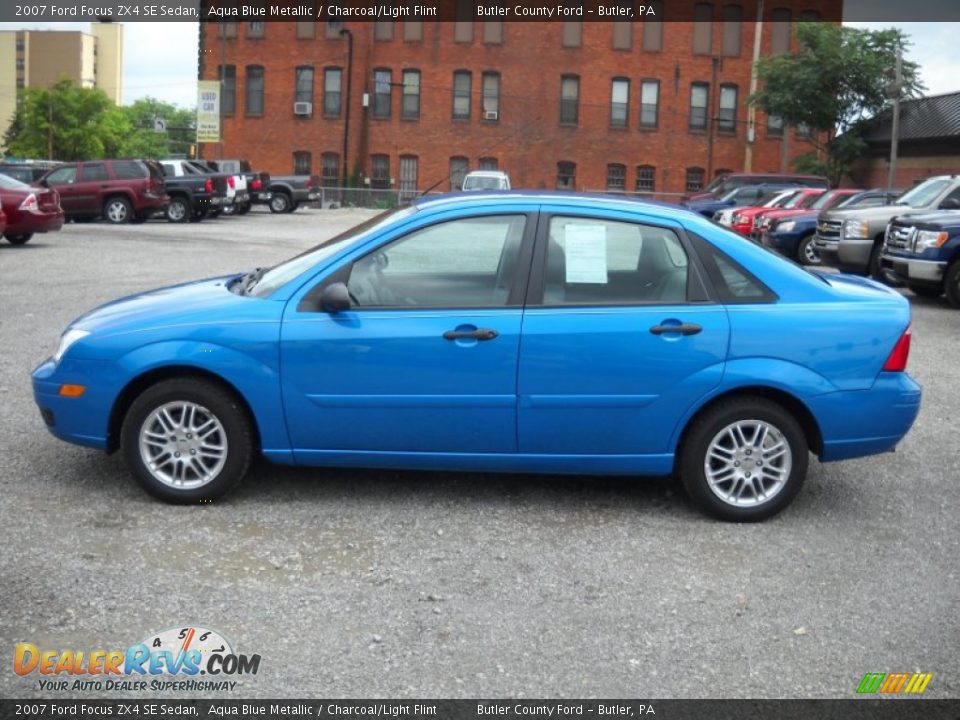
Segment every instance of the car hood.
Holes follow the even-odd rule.
[[[229,291],[228,285],[237,275],[231,275],[174,285],[121,298],[100,306],[79,317],[69,326],[73,329],[85,330],[92,333],[117,332],[151,329],[173,325],[200,325],[210,321],[212,315],[223,319],[224,307],[260,301],[253,298],[237,295]]]
[[[915,225],[920,225],[932,227],[939,230],[952,230],[960,228],[960,210],[948,211],[940,211],[930,212],[906,213],[896,217],[899,222]]]
[[[851,219],[872,220],[878,220],[887,219],[893,216],[914,212],[914,209],[907,205],[893,205],[878,206],[867,208],[833,209],[820,212],[820,219],[841,220]]]

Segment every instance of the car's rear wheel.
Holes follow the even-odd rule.
[[[805,266],[818,266],[822,265],[822,260],[818,252],[814,246],[814,235],[812,234],[801,239],[797,251],[798,261]]]
[[[253,424],[235,394],[214,383],[197,378],[181,378],[163,381],[147,389],[133,402],[126,415],[121,432],[121,446],[128,464],[145,490],[152,495],[167,502],[183,504],[209,501],[220,497],[241,480],[247,470],[253,453]]]
[[[909,284],[907,286],[911,292],[920,297],[929,298],[937,298],[944,292],[939,288],[925,285]]]
[[[171,198],[166,210],[166,216],[169,222],[176,223],[182,223],[187,221],[190,217],[192,210],[189,202],[186,198],[179,196],[175,196]]]
[[[948,301],[953,308],[960,308],[960,260],[956,260],[949,266],[944,279],[944,291]]]
[[[795,418],[781,406],[764,398],[748,396],[722,401],[711,407],[695,420],[687,432],[679,457],[679,475],[688,493],[697,506],[705,512],[720,519],[735,522],[747,522],[764,520],[780,512],[790,503],[801,487],[806,475],[808,463],[808,445],[804,432]]]
[[[274,192],[271,198],[269,205],[271,212],[276,213],[284,213],[289,212],[292,204],[290,196],[283,192]]]
[[[244,204],[239,208],[238,213],[240,215],[244,215],[250,212],[253,204],[249,202]]]
[[[131,203],[124,197],[117,196],[108,199],[104,204],[103,215],[104,219],[113,224],[125,224],[129,222],[133,214]]]
[[[25,234],[8,234],[4,236],[11,244],[17,245],[21,245],[25,244],[33,237],[33,233],[27,233]]]

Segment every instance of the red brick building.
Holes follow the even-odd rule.
[[[761,22],[757,22],[755,0],[743,4],[698,2],[694,21],[572,22],[432,21],[356,22],[234,22],[201,25],[200,78],[214,81],[224,66],[223,142],[202,147],[205,157],[243,157],[270,173],[312,172],[322,175],[325,185],[340,185],[345,175],[371,187],[403,190],[452,189],[467,169],[499,168],[508,172],[515,187],[679,193],[697,189],[723,170],[785,171],[791,157],[812,149],[800,134],[747,107],[754,55],[787,51],[796,21],[821,17],[836,0],[768,0]],[[352,73],[347,78],[352,40]]]

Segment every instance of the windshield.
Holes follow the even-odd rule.
[[[808,207],[813,210],[819,210],[832,205],[838,196],[838,192],[826,192],[815,198],[817,199]]]
[[[22,182],[7,175],[0,173],[0,188],[11,190],[31,190],[30,186]]]
[[[895,203],[899,205],[908,205],[912,207],[923,207],[929,205],[952,181],[947,178],[931,178],[901,196]]]
[[[313,248],[278,265],[265,272],[256,284],[252,286],[249,295],[257,297],[266,297],[274,291],[324,259],[331,256],[351,242],[359,240],[375,232],[385,226],[403,219],[418,211],[414,205],[400,209],[385,211],[321,243]]]
[[[714,193],[719,190],[721,186],[725,184],[726,180],[729,176],[727,174],[723,174],[716,177],[704,190],[704,192],[709,193]]]
[[[503,187],[501,178],[495,177],[469,177],[464,181],[463,190],[475,190],[500,189]]]
[[[809,194],[801,201],[797,207],[808,209],[814,206],[817,201],[822,197],[822,195],[814,194]]]
[[[769,208],[775,208],[784,207],[787,202],[796,195],[800,191],[792,190],[777,195],[762,206]]]

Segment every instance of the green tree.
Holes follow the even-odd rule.
[[[123,109],[133,129],[121,148],[124,156],[152,159],[157,159],[174,155],[187,155],[191,145],[196,143],[195,118],[195,109],[186,109],[152,98],[145,98],[136,101]],[[166,132],[158,133],[154,129],[156,119],[163,119],[166,124]]]
[[[117,108],[101,90],[77,87],[72,80],[63,79],[50,88],[28,88],[20,92],[21,101],[11,127],[4,139],[6,153],[20,157],[47,158],[66,161],[88,159],[116,155],[130,132],[130,124],[122,109]]]
[[[893,98],[893,72],[898,52],[909,46],[899,29],[870,31],[822,22],[799,24],[797,31],[800,49],[795,53],[762,58],[757,65],[762,88],[748,99],[766,113],[782,118],[787,125],[810,127],[816,150],[798,157],[794,162],[795,170],[827,175],[835,184],[847,173],[851,165],[864,151],[865,145],[858,135],[858,129],[865,121],[888,108]],[[917,96],[923,88],[915,62],[903,61],[901,97]]]

